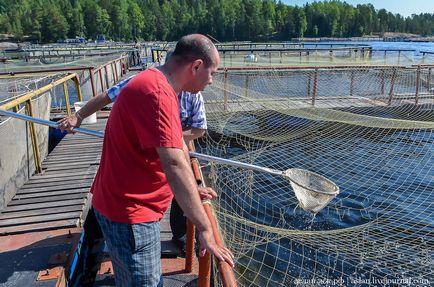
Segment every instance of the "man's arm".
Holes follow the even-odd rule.
[[[184,140],[187,144],[191,141],[201,137],[205,134],[206,129],[196,128],[190,128],[183,131],[183,136]]]
[[[171,188],[178,203],[186,215],[193,223],[197,228],[199,232],[199,237],[201,245],[201,254],[203,255],[206,249],[220,260],[226,262],[232,266],[234,266],[233,255],[226,247],[218,245],[215,241],[210,222],[204,210],[200,200],[196,183],[191,169],[182,150],[174,148],[157,148],[161,164]]]
[[[77,112],[70,116],[64,118],[58,121],[59,127],[62,131],[66,130],[71,133],[75,127],[79,127],[84,119],[97,111],[101,110],[104,107],[112,102],[112,101],[105,91],[90,100]]]
[[[87,117],[111,103],[115,101],[121,90],[127,85],[129,81],[135,77],[135,75],[121,81],[109,89],[105,92],[101,93],[87,102],[80,110],[80,111],[71,116],[63,118],[62,120],[58,121],[59,125],[58,127],[63,131],[66,130],[69,132],[73,132],[73,128],[78,127],[81,125],[83,119]]]

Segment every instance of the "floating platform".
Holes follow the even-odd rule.
[[[114,286],[113,270],[108,255],[104,252],[104,247],[93,242],[98,240],[92,230],[96,228],[89,221],[89,214],[91,203],[91,195],[89,191],[100,161],[103,139],[79,134],[67,134],[46,158],[43,162],[43,174],[34,175],[23,185],[5,208],[0,211],[0,262],[11,262],[0,270],[0,286],[67,286],[65,282],[78,282],[85,265],[90,262],[94,265],[90,280],[96,279],[94,286]],[[168,211],[161,224],[162,256],[162,263],[165,281],[164,286],[195,286],[198,270],[197,262],[193,264],[192,273],[184,272],[185,259],[180,257],[181,253],[178,247],[171,242],[172,233],[170,228]],[[82,126],[96,130],[103,130],[107,120],[99,118],[97,124]],[[100,254],[86,255],[86,251],[92,246],[99,250]],[[109,114],[105,111],[99,116]]]

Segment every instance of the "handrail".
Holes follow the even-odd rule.
[[[206,287],[210,286],[210,274],[211,258],[208,251],[205,256],[200,259],[198,285],[200,287]],[[223,261],[219,261],[217,266],[223,283],[223,287],[235,287],[237,286],[235,278],[231,267],[228,263]],[[223,241],[217,227],[217,224],[212,211],[212,207],[209,202],[203,202],[203,206],[212,226],[214,236],[217,244],[223,245]],[[202,185],[204,182],[197,159],[192,159],[191,162],[192,167],[196,180],[201,181]],[[194,146],[190,143],[189,148],[190,151],[194,151]],[[187,245],[189,241],[194,240],[194,238],[187,238]]]
[[[62,84],[68,80],[72,80],[79,83],[78,76],[77,74],[73,73],[47,85],[43,87],[28,93],[1,106],[0,105],[0,109],[4,109],[6,110],[11,109],[33,98],[34,97],[44,93],[50,90],[56,86]],[[80,102],[82,100],[81,89],[80,92],[78,90],[78,98]]]
[[[97,96],[96,87],[94,81],[94,77],[98,72],[99,78],[101,91],[103,91],[109,87],[108,72],[107,67],[110,65],[114,76],[113,77],[113,85],[118,81],[117,70],[116,66],[119,62],[121,66],[121,73],[122,75],[126,74],[126,70],[128,69],[128,55],[124,55],[105,63],[102,65],[96,68],[89,69],[92,88],[93,97]],[[104,70],[105,76],[102,75]],[[116,72],[116,76],[115,74],[114,70]],[[104,84],[105,81],[105,86]]]
[[[352,70],[375,69],[394,69],[392,68],[415,70],[418,66],[425,67],[434,67],[433,65],[414,65],[410,66],[388,65],[341,65],[329,66],[323,65],[317,66],[314,65],[310,66],[252,66],[228,67],[222,67],[218,68],[218,72],[231,71],[255,71],[264,70],[268,71],[283,70],[309,70],[322,69],[326,70],[333,69],[337,69],[341,70],[345,69]]]
[[[72,80],[74,83],[76,89],[78,100],[82,102],[82,95],[81,91],[79,78],[77,74],[73,73],[66,76],[47,85],[43,87],[25,94],[4,104],[0,106],[0,109],[7,110],[14,109],[14,111],[18,111],[20,105],[25,103],[27,112],[29,116],[33,117],[32,99],[50,90],[59,85],[63,85],[64,94],[67,110],[67,114],[70,115],[71,111],[69,104],[69,97],[68,90],[66,82]],[[35,166],[37,173],[42,174],[42,165],[37,135],[35,126],[33,122],[29,122],[30,131],[30,135],[32,144],[32,148],[34,155]]]

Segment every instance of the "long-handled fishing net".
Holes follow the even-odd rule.
[[[216,157],[194,152],[190,152],[190,156],[199,158],[203,160],[222,163],[225,164],[281,176],[289,180],[301,207],[305,210],[315,213],[319,212],[322,209],[339,193],[339,187],[330,180],[320,175],[310,171],[298,168],[292,168],[285,171],[281,171],[240,162]],[[56,128],[59,126],[56,122],[45,120],[4,110],[0,110],[0,115],[8,116],[23,120],[32,122]],[[91,130],[83,128],[76,128],[74,131],[85,134],[100,137],[105,137],[103,132]]]

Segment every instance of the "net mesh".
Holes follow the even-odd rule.
[[[333,182],[322,176],[303,169],[293,168],[286,171],[285,174],[290,180],[291,186],[299,203],[300,207],[315,214],[324,208],[339,192],[339,188]]]
[[[271,66],[275,67],[282,66],[322,66],[339,65],[343,66],[348,65],[409,65],[430,64],[434,59],[434,54],[419,54],[412,51],[405,51],[361,50],[361,48],[355,49],[352,47],[344,47],[339,49],[333,48],[329,49],[321,48],[296,49],[295,51],[278,51],[276,48],[273,50],[268,49],[247,51],[248,50],[235,50],[220,51],[221,63],[222,67],[264,66]]]
[[[312,69],[262,70],[229,70],[215,75],[213,84],[204,92],[208,123],[208,134],[197,144],[200,152],[280,170],[304,169],[312,171],[333,181],[340,189],[340,193],[315,215],[298,207],[297,188],[282,177],[215,163],[203,163],[203,168],[211,186],[220,194],[214,203],[215,213],[225,243],[235,254],[237,261],[234,271],[238,286],[401,286],[419,284],[429,287],[433,272],[433,239],[434,143],[434,96],[431,86],[434,79],[429,67],[415,68],[393,67],[362,67],[331,69],[317,67]],[[221,285],[216,275],[216,285]]]

